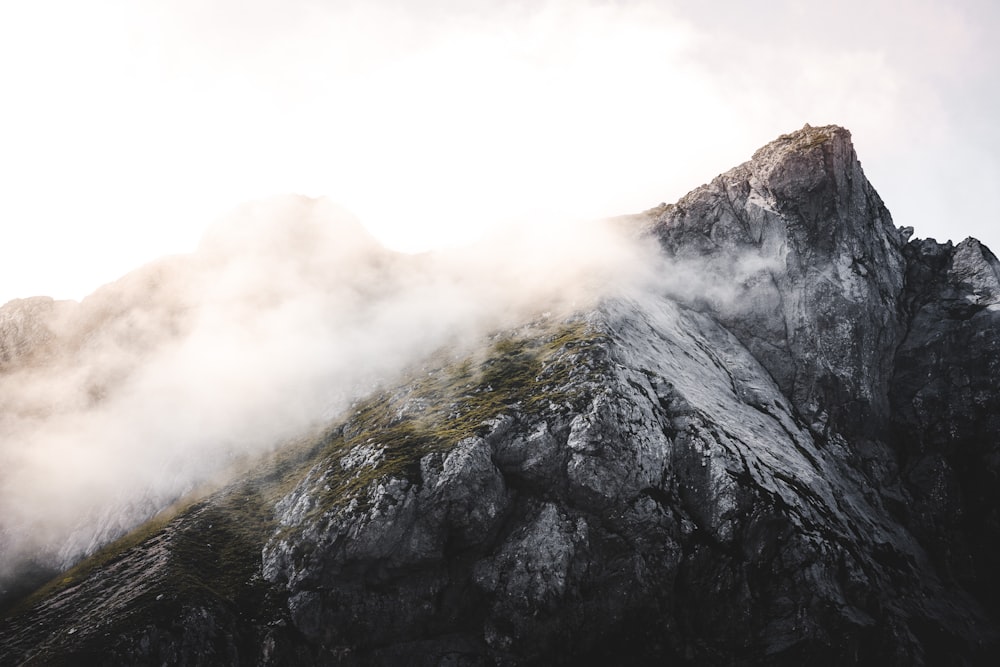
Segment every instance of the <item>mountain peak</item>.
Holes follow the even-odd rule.
[[[781,135],[756,151],[753,156],[754,161],[767,161],[794,152],[808,152],[831,141],[843,144],[853,150],[850,131],[840,126],[832,125],[814,127],[807,123],[799,130]]]
[[[690,265],[690,274],[710,277],[709,290],[687,286],[679,299],[710,309],[751,349],[817,430],[824,431],[832,418],[842,428],[870,428],[884,421],[887,408],[885,371],[879,360],[891,351],[900,330],[891,313],[902,289],[904,235],[892,225],[891,216],[862,171],[847,130],[837,126],[809,127],[781,136],[756,152],[752,159],[718,177],[657,214],[651,228],[669,258]]]
[[[0,621],[0,664],[100,662],[104,664],[747,664],[996,664],[1000,649],[1000,580],[997,569],[1000,495],[1000,262],[974,239],[943,245],[899,232],[861,169],[846,129],[808,126],[770,142],[747,161],[681,199],[623,222],[645,222],[643,279],[567,317],[546,315],[485,336],[476,350],[429,353],[394,385],[386,385],[205,497],[191,498],[70,570],[15,607]],[[348,302],[366,302],[372,287],[401,279],[394,261],[378,272],[344,269],[288,282],[278,279],[303,261],[272,261],[271,252],[317,246],[312,201],[296,200],[292,227],[265,225],[247,240],[238,227],[219,244],[225,271],[270,269],[250,288],[210,302],[228,320],[263,293],[286,284],[264,302],[268,314],[316,276],[318,295],[350,278]],[[308,318],[268,331],[294,345],[253,345],[248,352],[287,365],[305,340],[309,367],[341,341],[323,321]],[[425,336],[408,306],[401,321],[390,319],[386,337]],[[244,437],[255,437],[262,424],[293,417],[266,401]],[[337,300],[294,300],[294,313],[336,310]],[[171,402],[170,420],[190,420],[191,403]],[[228,337],[192,357],[205,365]],[[235,321],[243,331],[260,319],[260,309]],[[256,388],[270,376],[257,372],[238,376]],[[309,395],[292,394],[296,407],[317,392],[308,381]],[[318,331],[318,342],[295,335],[303,328]],[[121,338],[134,340],[134,327],[122,327]],[[161,403],[163,384],[151,385]]]
[[[834,125],[815,128],[807,125],[799,131],[783,135],[755,152],[750,162],[744,165],[752,182],[759,183],[777,204],[804,209],[801,222],[814,225],[836,224],[840,227],[860,220],[851,209],[853,197],[859,196],[863,199],[875,193],[864,176],[848,130]],[[839,211],[847,215],[829,216],[832,211]],[[881,205],[880,217],[889,217]],[[745,171],[738,168],[733,171],[741,174]],[[881,201],[875,196],[879,206]],[[857,230],[843,229],[848,232]]]

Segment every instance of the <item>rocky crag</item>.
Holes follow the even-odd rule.
[[[597,664],[995,664],[1000,655],[1000,592],[994,567],[1000,542],[1000,263],[976,240],[941,244],[898,229],[862,171],[846,129],[805,127],[762,148],[752,159],[688,195],[625,221],[659,250],[649,284],[570,317],[548,316],[493,336],[482,356],[429,360],[409,381],[359,402],[344,418],[285,448],[221,490],[175,506],[11,608],[0,625],[2,664],[415,664],[438,665]],[[5,347],[26,355],[23,337],[7,318],[2,329]]]

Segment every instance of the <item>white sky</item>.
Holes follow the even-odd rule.
[[[758,3],[681,0],[658,2],[563,2],[240,0],[0,0],[0,300],[38,294],[75,299],[156,256],[193,249],[206,225],[244,201],[282,193],[324,195],[353,211],[376,235],[396,248],[413,249],[468,240],[484,227],[511,220],[563,219],[629,213],[671,201],[749,157],[756,148],[806,122],[851,128],[862,164],[899,224],[915,226],[917,235],[959,240],[971,234],[1000,251],[1000,219],[993,205],[1000,191],[1000,48],[1000,4],[990,0],[852,0],[833,3],[786,0]]]

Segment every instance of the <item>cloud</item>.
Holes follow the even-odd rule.
[[[137,502],[133,492],[100,483],[102,471],[132,466],[137,490],[212,467],[184,459],[206,446],[223,462],[230,452],[255,451],[342,404],[344,399],[446,340],[465,339],[554,294],[584,299],[586,281],[621,260],[616,244],[566,230],[567,221],[639,210],[670,200],[747,158],[765,142],[804,123],[849,126],[867,171],[900,225],[914,225],[919,236],[975,235],[1000,247],[980,200],[997,176],[996,94],[990,80],[999,53],[990,40],[996,4],[921,2],[900,13],[895,3],[876,1],[807,9],[791,1],[766,14],[743,4],[630,2],[464,3],[183,2],[160,6],[108,2],[7,4],[0,12],[0,78],[7,102],[0,131],[0,218],[6,221],[0,281],[10,297],[41,292],[77,298],[147,258],[193,249],[206,223],[234,203],[281,191],[325,195],[347,204],[382,242],[408,249],[464,244],[493,228],[497,253],[438,253],[434,259],[387,255],[352,233],[359,246],[342,255],[333,237],[252,235],[237,238],[250,216],[343,218],[324,204],[270,203],[239,213],[237,225],[191,255],[165,260],[95,294],[77,309],[89,325],[62,323],[65,303],[46,322],[69,347],[49,360],[52,371],[7,371],[2,383],[4,442],[36,443],[4,452],[6,469],[44,469],[61,487],[11,490],[6,504],[25,526],[48,506],[78,509],[98,518],[106,496]],[[108,445],[92,457],[74,445],[83,437]],[[292,254],[308,248],[309,261],[282,261],[281,244]],[[71,481],[90,461],[104,465],[85,481]],[[184,485],[167,481],[149,507]],[[277,405],[272,423],[251,407]],[[510,221],[522,221],[531,231],[507,232]],[[72,538],[69,552],[87,542]]]
[[[996,173],[996,97],[988,83],[999,54],[989,37],[998,12],[989,2],[918,2],[903,11],[887,0],[825,6],[786,2],[766,12],[739,3],[627,2],[462,3],[340,2],[176,2],[161,6],[107,0],[86,4],[43,2],[6,6],[0,19],[1,78],[8,101],[0,134],[1,218],[10,221],[0,283],[10,297],[41,293],[77,297],[159,253],[190,250],[208,222],[236,203],[284,191],[329,196],[352,209],[380,239],[398,248],[415,249],[469,241],[488,228],[513,220],[617,215],[671,200],[743,160],[765,141],[804,124],[842,123],[853,131],[865,166],[899,221],[929,235],[951,233],[939,220],[951,209],[990,244],[992,227],[978,223],[972,196],[979,189],[944,165],[963,164],[971,174]]]
[[[543,311],[564,312],[587,304],[638,276],[634,244],[605,224],[577,224],[571,228],[509,229],[481,245],[423,255],[401,255],[382,248],[347,213],[327,201],[298,197],[284,197],[245,205],[206,235],[196,253],[168,258],[135,271],[77,304],[8,304],[0,314],[8,355],[0,376],[0,488],[0,580],[28,561],[63,568],[176,499],[235,466],[334,418],[352,402],[444,346],[456,353],[472,350],[488,331],[515,325]],[[27,344],[11,346],[21,331]]]

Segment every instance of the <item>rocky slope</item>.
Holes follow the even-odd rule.
[[[659,249],[650,280],[573,316],[550,315],[493,336],[480,355],[431,357],[400,387],[374,394],[323,430],[289,445],[213,494],[185,502],[69,571],[14,608],[0,624],[3,664],[609,664],[993,664],[1000,657],[997,577],[1000,438],[1000,264],[974,240],[944,245],[899,231],[863,173],[845,129],[805,127],[762,148],[751,160],[681,199],[631,219],[630,224]]]

